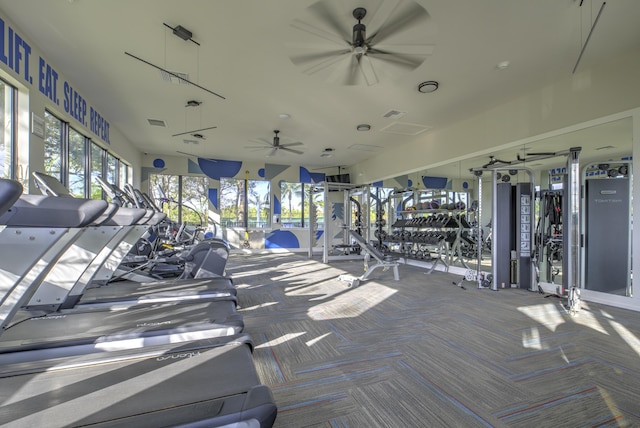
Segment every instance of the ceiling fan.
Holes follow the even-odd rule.
[[[369,11],[364,7],[356,7],[350,12],[354,19],[346,21],[342,18],[345,7],[343,1],[321,0],[308,7],[311,23],[296,19],[290,25],[315,37],[315,41],[322,44],[299,42],[290,45],[294,50],[290,56],[291,62],[302,67],[305,74],[326,74],[328,80],[348,85],[357,85],[363,83],[374,86],[383,74],[395,77],[400,73],[415,70],[433,51],[433,45],[420,44],[425,38],[425,23],[430,16],[423,7],[411,0],[401,0],[383,3]],[[360,0],[360,4],[372,2],[365,0]]]
[[[300,155],[304,153],[298,150],[292,149],[290,147],[303,145],[303,142],[296,142],[284,144],[280,144],[279,130],[274,130],[274,137],[272,142],[264,139],[258,139],[257,141],[266,145],[262,146],[248,146],[245,148],[256,149],[258,150],[263,149],[270,149],[270,152],[265,156],[275,156],[278,151],[281,150],[289,152]]]

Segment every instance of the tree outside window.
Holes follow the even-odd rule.
[[[62,121],[47,111],[45,111],[45,127],[44,150],[44,171],[45,173],[54,177],[63,183],[62,170]]]
[[[72,128],[69,129],[69,148],[68,165],[69,177],[68,188],[71,193],[77,197],[86,197],[85,186],[86,188],[86,168],[85,164],[86,154],[86,144],[84,136]]]
[[[270,183],[266,181],[248,180],[248,198],[247,202],[248,212],[248,220],[249,228],[264,228],[270,226]]]

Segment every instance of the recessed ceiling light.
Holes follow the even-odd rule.
[[[418,91],[422,93],[429,93],[434,92],[438,89],[439,85],[440,84],[436,81],[427,81],[420,83],[418,86]]]
[[[286,119],[290,118],[290,115],[285,113],[281,114],[279,116],[280,119]]]
[[[368,124],[360,124],[356,126],[357,131],[369,131],[371,128],[372,127]]]
[[[508,61],[502,61],[496,65],[496,68],[502,70],[507,68],[510,66],[510,62]]]

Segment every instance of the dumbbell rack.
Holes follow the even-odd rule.
[[[456,214],[460,214],[461,210],[427,209],[429,210],[415,210],[397,211],[404,217],[397,220],[392,226],[394,232],[386,237],[387,242],[397,245],[399,255],[411,259],[429,261],[433,262],[429,272],[433,271],[438,263],[442,263],[447,272],[451,264],[453,255],[460,253],[452,250],[460,247],[460,236],[463,228],[456,219]]]

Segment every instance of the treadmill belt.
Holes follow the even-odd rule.
[[[193,423],[197,426],[216,426],[252,420],[259,422],[261,426],[272,426],[277,411],[269,389],[260,383],[253,364],[250,346],[233,341],[229,345],[209,347],[205,340],[200,345],[187,344],[158,352],[149,349],[146,354],[136,356],[121,354],[121,358],[111,358],[84,356],[77,361],[68,358],[59,360],[49,367],[30,368],[33,364],[19,364],[3,367],[0,376],[0,425],[10,427],[125,426],[173,426]]]
[[[136,347],[156,344],[230,335],[242,332],[244,326],[241,315],[236,313],[234,301],[197,303],[175,303],[150,306],[143,306],[114,311],[86,310],[64,310],[40,317],[28,318],[9,327],[0,337],[0,362],[9,360],[13,357],[3,354],[62,347],[77,347],[77,351],[63,350],[58,352],[76,353],[97,352],[105,350],[122,349],[121,344],[125,347]]]

